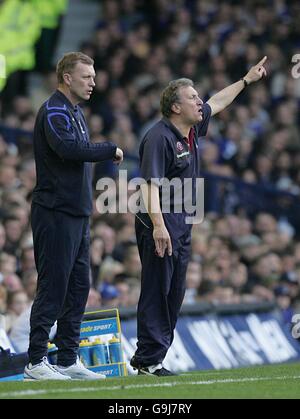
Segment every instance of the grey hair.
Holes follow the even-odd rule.
[[[179,91],[180,87],[194,87],[194,82],[187,78],[181,78],[174,80],[170,81],[166,88],[162,92],[160,100],[160,108],[162,115],[168,118],[172,115],[172,104],[180,102]]]

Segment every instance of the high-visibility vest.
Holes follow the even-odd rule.
[[[59,16],[65,12],[68,4],[68,0],[31,0],[34,7],[35,11],[39,15],[40,23],[42,28],[54,29],[57,25]]]
[[[41,31],[38,15],[35,13],[33,4],[29,2],[23,2],[19,0],[6,0],[3,4],[0,13],[0,54],[5,55],[8,74],[19,69],[31,70],[34,66],[34,53],[33,49],[36,41],[40,35]]]
[[[6,1],[1,4],[0,9],[0,54],[4,56],[6,65],[5,72],[7,77],[14,69],[14,63],[12,59],[11,61],[11,56],[13,56],[13,51],[17,46],[17,18],[19,11],[19,0]],[[2,90],[5,84],[6,80],[5,78],[1,77],[0,82],[0,90]]]
[[[5,71],[7,77],[16,70],[30,70],[34,68],[35,64],[35,55],[34,46],[40,35],[42,27],[53,28],[57,23],[59,15],[63,13],[67,8],[68,0],[31,0],[25,2],[21,0],[5,0],[0,6],[0,54],[5,57],[6,68]],[[5,85],[6,79],[0,76],[0,92]]]

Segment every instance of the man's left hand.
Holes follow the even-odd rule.
[[[267,56],[264,56],[262,60],[258,62],[255,66],[251,67],[251,68],[247,74],[244,77],[244,78],[248,84],[249,82],[249,84],[257,81],[261,79],[262,77],[267,75],[266,68],[265,70],[264,63],[266,62],[267,58]]]

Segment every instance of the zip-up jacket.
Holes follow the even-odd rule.
[[[33,193],[33,202],[45,207],[59,210],[75,216],[89,216],[92,211],[92,163],[114,158],[117,146],[110,142],[93,143],[89,142],[89,135],[83,112],[79,106],[74,106],[63,93],[58,90],[42,106],[38,113],[34,130],[34,152],[36,165],[37,183]]]

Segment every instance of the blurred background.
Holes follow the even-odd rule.
[[[80,50],[95,59],[96,86],[90,101],[82,105],[88,122],[92,141],[112,140],[125,151],[125,161],[121,168],[128,171],[128,180],[139,175],[138,148],[143,135],[160,118],[159,107],[160,92],[170,80],[181,77],[193,79],[203,100],[245,75],[249,68],[266,55],[268,77],[244,90],[230,107],[211,120],[207,137],[199,140],[202,153],[201,169],[205,182],[205,221],[193,228],[192,252],[187,274],[187,290],[182,313],[222,312],[233,313],[262,311],[275,313],[282,326],[291,329],[292,315],[300,311],[300,81],[293,72],[292,56],[300,52],[300,3],[296,0],[223,1],[219,0],[51,0],[1,0],[0,5],[0,54],[5,57],[6,78],[0,78],[0,327],[14,340],[14,328],[20,318],[28,323],[28,315],[35,293],[37,274],[35,268],[29,216],[32,191],[35,185],[35,169],[32,147],[32,133],[37,110],[56,88],[55,64],[65,52]],[[125,315],[134,316],[139,295],[141,267],[134,232],[134,214],[99,214],[95,208],[91,223],[91,289],[87,308],[120,307]],[[109,162],[94,165],[94,184],[103,176],[117,179],[119,170]],[[95,200],[99,194],[94,186]]]

